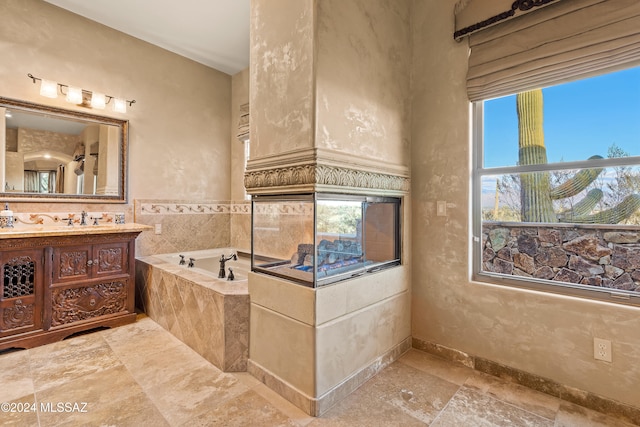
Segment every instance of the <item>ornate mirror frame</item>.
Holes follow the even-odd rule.
[[[5,108],[44,115],[50,117],[58,117],[62,119],[68,119],[87,122],[88,123],[110,125],[118,127],[120,140],[119,152],[118,191],[117,195],[64,194],[54,193],[26,193],[0,192],[0,200],[4,201],[27,202],[69,202],[92,203],[127,203],[127,167],[128,145],[128,133],[129,121],[125,120],[78,111],[73,111],[55,107],[7,98],[0,97],[0,108]]]

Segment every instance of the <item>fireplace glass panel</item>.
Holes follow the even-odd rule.
[[[252,269],[256,271],[288,279],[309,286],[318,286],[400,264],[399,220],[400,198],[352,196],[318,193],[309,195],[283,196],[256,196],[253,200],[253,248]]]

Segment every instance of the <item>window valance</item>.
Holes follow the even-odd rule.
[[[461,0],[456,4],[455,11],[455,29],[454,38],[459,39],[472,33],[517,16],[521,16],[538,8],[560,0],[465,0]]]
[[[528,15],[515,18],[474,33],[469,36],[470,53],[467,80],[468,95],[471,101],[483,100],[587,77],[633,66],[640,65],[640,0],[558,0]]]

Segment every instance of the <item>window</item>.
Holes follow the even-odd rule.
[[[571,82],[474,103],[474,279],[618,301],[640,305],[640,66]]]

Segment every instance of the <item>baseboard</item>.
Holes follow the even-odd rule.
[[[248,372],[275,392],[309,415],[316,417],[321,415],[334,405],[343,399],[386,367],[398,359],[411,348],[412,342],[410,336],[389,350],[330,390],[319,397],[312,397],[294,387],[251,359],[248,362]]]
[[[623,419],[640,426],[640,408],[626,404],[586,391],[558,383],[557,381],[526,372],[486,359],[468,354],[461,351],[437,344],[413,338],[411,347],[425,352],[474,369],[529,388],[602,413]]]

